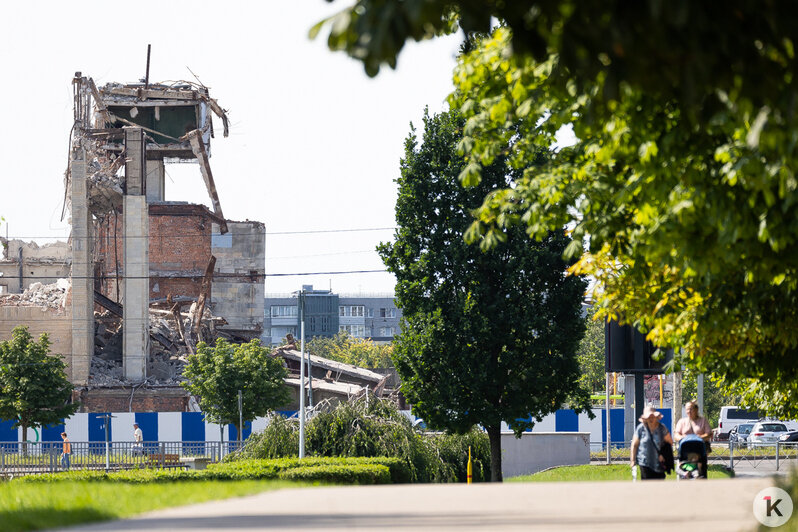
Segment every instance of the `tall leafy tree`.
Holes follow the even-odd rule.
[[[284,380],[288,373],[280,358],[271,357],[269,350],[256,339],[244,344],[234,345],[223,339],[217,339],[213,347],[202,342],[198,344],[196,354],[189,357],[183,373],[186,380],[181,386],[199,398],[199,403],[207,419],[216,424],[235,424],[240,440],[243,427],[239,426],[238,391],[242,391],[242,417],[245,422],[264,416],[271,410],[287,404],[290,400],[290,392]]]
[[[464,242],[462,234],[472,221],[470,213],[488,193],[513,181],[502,159],[488,166],[479,185],[465,190],[457,181],[465,163],[455,148],[461,139],[464,122],[455,112],[430,116],[425,112],[423,142],[419,144],[414,130],[406,141],[396,208],[397,229],[395,243],[384,243],[378,248],[387,267],[397,277],[396,296],[404,315],[402,331],[395,341],[393,359],[402,381],[402,390],[416,412],[431,427],[462,433],[479,424],[487,430],[491,447],[492,480],[501,481],[501,422],[506,420],[517,434],[573,398],[578,408],[588,408],[588,393],[578,387],[579,367],[574,355],[585,328],[580,309],[586,283],[578,277],[566,276],[563,252],[570,240],[561,229],[550,232],[539,242],[530,242],[521,226],[506,232],[501,242],[487,252]]]
[[[580,383],[590,391],[595,392],[605,390],[606,386],[605,361],[605,321],[601,319],[596,319],[596,308],[591,306],[587,312],[586,329],[577,351],[577,358],[580,368]]]
[[[47,334],[42,334],[36,342],[25,325],[13,328],[11,340],[0,342],[0,419],[15,420],[14,427],[22,427],[22,440],[27,441],[27,428],[57,424],[77,411],[79,404],[70,402],[73,388],[65,372],[66,365],[61,356],[50,354],[50,342]]]

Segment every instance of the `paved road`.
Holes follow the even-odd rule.
[[[241,532],[260,530],[312,531],[357,529],[366,530],[445,530],[622,531],[693,530],[753,531],[757,524],[751,512],[753,496],[761,489],[772,484],[770,479],[750,478],[706,481],[645,483],[619,482],[584,483],[510,483],[502,485],[411,485],[290,489],[240,498],[154,512],[133,519],[66,529],[70,532],[113,531],[179,532],[183,530],[200,531],[231,530]]]

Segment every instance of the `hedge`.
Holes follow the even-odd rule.
[[[279,478],[283,480],[314,482],[324,482],[340,484],[355,484],[359,485],[386,484],[391,483],[391,475],[387,466],[375,464],[343,464],[339,465],[325,465],[291,468],[280,473]]]

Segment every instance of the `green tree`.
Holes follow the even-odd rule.
[[[11,339],[0,343],[0,419],[15,420],[14,427],[22,427],[22,440],[27,441],[27,428],[57,424],[77,411],[79,403],[71,403],[73,387],[65,372],[66,365],[60,355],[50,355],[50,342],[47,334],[42,334],[38,341],[34,341],[26,326],[18,326],[13,329]]]
[[[272,357],[269,351],[256,339],[244,344],[235,345],[218,338],[214,348],[202,342],[198,344],[196,354],[189,356],[183,375],[187,380],[181,385],[188,391],[199,398],[200,405],[208,420],[214,423],[236,425],[240,440],[242,428],[239,424],[238,391],[242,391],[242,417],[245,422],[265,415],[273,409],[287,404],[290,400],[290,392],[284,381],[288,373],[280,358]]]
[[[501,480],[500,422],[505,421],[519,434],[572,398],[579,409],[588,407],[588,392],[578,388],[579,367],[574,355],[585,328],[580,309],[585,283],[580,278],[564,275],[568,265],[561,257],[570,240],[561,229],[548,233],[541,242],[530,242],[521,226],[506,232],[506,238],[487,253],[465,243],[462,236],[472,219],[469,212],[491,191],[507,185],[512,177],[500,159],[486,169],[483,180],[476,186],[465,190],[456,180],[464,164],[455,147],[462,136],[463,120],[454,112],[431,117],[425,113],[423,143],[419,144],[414,130],[406,141],[396,209],[397,232],[394,243],[380,244],[379,251],[388,269],[397,276],[396,296],[404,315],[402,332],[394,343],[394,362],[402,382],[402,390],[416,412],[430,426],[462,434],[478,423],[488,431],[491,448],[492,480]]]
[[[704,378],[704,407],[701,415],[706,417],[712,427],[717,427],[720,411],[720,407],[727,405],[739,405],[741,398],[730,393],[719,384],[717,379],[711,374],[706,374]],[[685,369],[682,378],[682,407],[688,400],[698,400],[697,387],[697,382],[699,373],[694,370],[689,369]]]
[[[456,18],[466,31],[484,31],[493,15],[508,25],[461,59],[455,74],[456,92],[450,103],[467,118],[466,133],[460,147],[469,159],[461,178],[467,186],[477,182],[483,167],[500,154],[525,173],[512,187],[488,195],[469,236],[489,247],[502,239],[504,228],[522,222],[532,237],[541,238],[551,229],[573,222],[575,242],[585,241],[590,248],[574,271],[591,274],[599,280],[597,298],[603,313],[644,329],[657,345],[680,347],[690,354],[686,363],[698,371],[714,371],[722,385],[743,398],[744,404],[782,416],[798,416],[798,222],[798,192],[795,106],[798,75],[794,46],[798,14],[787,2],[734,2],[720,9],[716,4],[683,0],[664,4],[659,1],[585,3],[549,0],[502,2],[424,0],[360,0],[334,20],[328,44],[361,59],[372,76],[384,62],[392,66],[406,38],[425,38],[451,29]],[[577,144],[557,152],[546,168],[531,168],[527,163],[541,145],[552,146],[557,130],[572,124]],[[570,253],[582,251],[576,243]]]
[[[579,378],[580,384],[588,390],[594,392],[603,391],[606,387],[605,358],[605,324],[604,320],[596,318],[596,308],[591,306],[587,313],[585,333],[579,345],[576,355],[581,374]]]
[[[749,404],[784,416],[798,410],[798,304],[798,182],[791,171],[798,163],[798,152],[789,140],[796,135],[788,107],[757,107],[738,92],[719,93],[705,104],[708,120],[698,127],[675,99],[669,101],[627,85],[610,106],[601,100],[606,81],[599,76],[584,90],[566,81],[570,76],[554,54],[541,64],[527,57],[512,57],[509,30],[501,29],[461,60],[455,74],[456,91],[450,101],[466,115],[466,134],[460,146],[469,161],[460,177],[466,186],[479,182],[481,170],[501,152],[523,173],[514,186],[488,194],[468,234],[487,248],[502,240],[504,229],[521,223],[532,237],[543,238],[550,229],[572,223],[574,240],[569,252],[577,256],[587,244],[588,250],[571,271],[592,275],[599,281],[596,296],[601,316],[617,318],[645,330],[656,345],[680,348],[689,355],[683,361],[698,371],[715,373],[726,385],[742,383],[756,393],[742,394]],[[577,142],[556,152],[543,167],[525,167],[541,145],[553,146],[557,130],[572,124]]]
[[[355,338],[345,331],[339,331],[334,337],[315,337],[308,342],[308,350],[314,355],[369,369],[385,368],[392,367],[391,354],[394,346],[387,344],[378,344],[369,339],[361,338]]]

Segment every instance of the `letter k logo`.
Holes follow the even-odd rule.
[[[771,517],[772,513],[774,512],[780,517],[784,516],[778,508],[779,503],[781,503],[783,499],[777,499],[773,504],[771,496],[766,496],[763,498],[766,502],[767,506],[766,513],[767,517]]]

